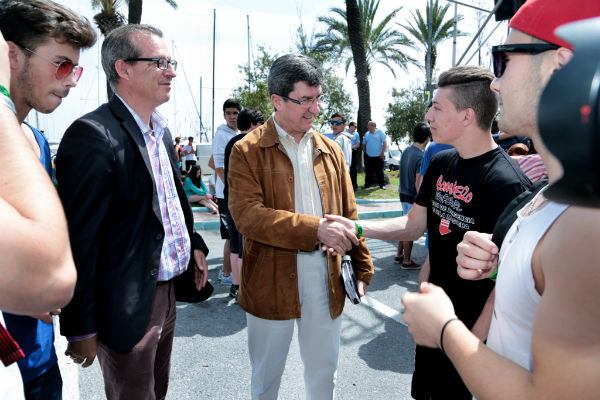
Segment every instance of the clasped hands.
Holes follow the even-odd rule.
[[[329,251],[332,255],[343,254],[352,249],[352,247],[359,244],[359,240],[356,235],[356,228],[354,222],[344,217],[339,216],[325,215],[325,217],[320,220],[317,236],[320,243],[322,243],[322,251]]]

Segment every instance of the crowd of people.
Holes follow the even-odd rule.
[[[95,110],[76,119],[65,132],[55,158],[57,187],[52,185],[48,142],[38,129],[24,121],[31,109],[50,114],[76,85],[83,70],[78,64],[80,51],[93,46],[97,36],[88,20],[49,0],[5,0],[0,3],[0,221],[10,228],[0,234],[0,381],[1,399],[62,399],[62,380],[54,347],[53,315],[59,315],[61,335],[67,338],[66,356],[87,368],[98,358],[107,399],[165,399],[168,390],[177,301],[195,303],[209,296],[207,245],[195,229],[191,203],[199,203],[220,216],[225,258],[219,277],[230,284],[229,294],[246,313],[252,399],[276,399],[295,326],[303,364],[306,399],[333,399],[340,348],[341,324],[346,295],[341,273],[342,255],[351,256],[359,296],[364,296],[375,272],[365,238],[399,241],[396,262],[406,269],[420,269],[418,292],[403,295],[404,318],[417,345],[411,393],[415,399],[494,399],[599,398],[600,312],[598,249],[590,244],[599,236],[600,210],[557,203],[545,194],[562,175],[561,161],[550,152],[538,127],[538,108],[544,87],[578,50],[554,32],[558,25],[600,16],[600,3],[593,0],[528,0],[515,15],[505,44],[492,47],[493,72],[477,66],[456,66],[440,74],[430,109],[412,133],[413,144],[402,154],[399,196],[405,216],[385,220],[359,221],[355,197],[358,160],[361,145],[366,169],[365,185],[384,187],[383,162],[388,140],[372,120],[362,138],[342,113],[331,114],[329,138],[312,128],[321,109],[323,73],[315,59],[290,53],[276,59],[269,70],[268,89],[275,112],[266,119],[260,111],[229,98],[223,105],[224,120],[213,139],[214,197],[204,183],[191,136],[185,146],[171,136],[167,121],[156,109],[168,101],[177,66],[158,27],[130,24],[112,30],[102,43],[102,66],[115,96]],[[411,259],[412,243],[427,230],[429,254],[422,268]],[[499,137],[492,136],[492,124],[500,106]]]

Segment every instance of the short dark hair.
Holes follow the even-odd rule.
[[[115,64],[117,60],[124,60],[128,58],[138,58],[141,54],[141,50],[137,48],[134,42],[131,38],[133,34],[138,34],[155,35],[161,38],[163,37],[162,31],[150,25],[138,24],[129,24],[117,28],[113,30],[105,37],[101,51],[102,65],[108,81],[112,89],[116,91],[117,85],[119,80],[119,76],[116,70]]]
[[[175,137],[175,143],[178,144],[180,143],[180,137]]]
[[[428,124],[423,122],[418,122],[413,129],[412,136],[414,142],[419,143],[423,143],[429,138],[431,134],[429,125]]]
[[[225,112],[225,109],[228,108],[235,108],[239,111],[243,110],[242,109],[242,106],[240,102],[238,100],[231,98],[230,98],[226,100],[223,105],[223,112]]]
[[[189,138],[188,136],[188,142],[190,140],[194,140],[194,137],[190,136]]]
[[[308,56],[295,54],[287,54],[275,60],[271,67],[268,78],[268,85],[269,95],[274,94],[287,97],[294,89],[294,84],[298,82],[305,82],[308,86],[312,87],[321,85],[323,81],[323,73],[321,68],[317,62]]]
[[[39,46],[45,44],[51,37],[60,43],[65,43],[79,49],[92,47],[96,41],[96,33],[87,18],[78,15],[68,8],[48,0],[1,0],[0,5],[0,29],[6,41],[11,41],[34,51]]]
[[[356,126],[356,123],[353,121],[349,123],[349,127]]]
[[[240,131],[244,131],[249,130],[252,124],[260,124],[264,123],[264,117],[261,111],[253,107],[246,107],[239,113],[237,121],[237,127]]]
[[[489,131],[498,108],[498,102],[496,94],[491,90],[490,85],[494,78],[493,73],[486,69],[476,66],[457,66],[446,71],[441,74],[438,81],[438,88],[447,87],[452,89],[450,100],[457,110],[464,110],[470,108],[474,110],[477,123],[480,128],[484,130]]]
[[[346,123],[346,119],[345,118],[340,112],[335,112],[337,113],[332,114],[330,118],[332,119],[337,117],[341,118],[342,122],[345,123]]]

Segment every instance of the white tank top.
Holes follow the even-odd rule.
[[[506,235],[500,251],[498,277],[496,281],[494,311],[488,336],[487,345],[490,349],[520,365],[530,371],[534,370],[531,350],[532,344],[532,329],[537,308],[541,295],[536,291],[531,262],[533,253],[539,241],[554,222],[566,209],[567,205],[551,202],[537,212],[527,217],[521,217],[521,212],[528,209],[530,202],[519,212],[517,218]]]

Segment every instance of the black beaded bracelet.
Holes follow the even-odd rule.
[[[443,339],[444,334],[445,330],[449,323],[453,321],[458,320],[458,318],[454,317],[445,322],[441,330],[440,337],[440,348],[443,354],[446,355],[444,348]]]

